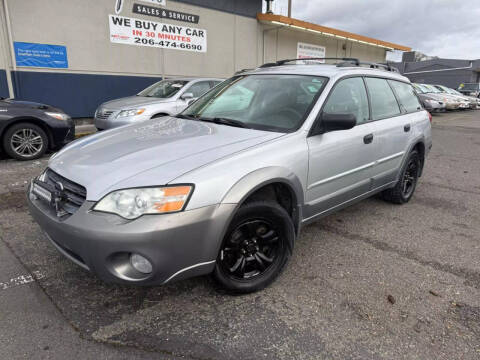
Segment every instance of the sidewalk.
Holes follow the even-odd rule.
[[[74,118],[75,126],[75,134],[76,138],[84,136],[89,135],[96,132],[97,131],[94,125],[93,124],[93,118],[76,118],[75,120]]]

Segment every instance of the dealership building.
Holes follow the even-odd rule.
[[[405,76],[409,78],[412,82],[420,83],[444,85],[450,88],[457,89],[461,84],[468,83],[480,83],[480,59],[473,60],[461,59],[447,59],[435,57],[419,56],[417,52],[405,52],[402,57],[402,61],[397,63],[390,63],[395,67]]]
[[[408,47],[303,21],[273,13],[262,13],[262,0],[86,0],[76,1],[54,0],[1,0],[0,5],[0,96],[47,103],[61,108],[74,117],[91,117],[98,105],[104,101],[133,94],[160,79],[184,76],[228,78],[241,69],[254,68],[262,64],[288,58],[307,57],[355,57],[365,61],[385,62],[387,52],[393,50],[410,51]]]

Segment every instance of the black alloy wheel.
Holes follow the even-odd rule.
[[[293,246],[295,235],[293,223],[288,213],[278,203],[267,201],[255,201],[241,206],[234,217],[227,231],[220,248],[214,272],[215,279],[228,291],[238,293],[246,293],[259,290],[270,284],[281,272],[290,257]]]
[[[396,204],[403,204],[409,201],[413,195],[420,175],[422,164],[417,150],[413,150],[409,155],[401,171],[399,179],[395,186],[382,192],[383,199]]]
[[[278,256],[280,241],[278,233],[269,221],[262,219],[248,220],[240,224],[225,240],[223,247],[220,252],[220,263],[221,269],[235,279],[249,279],[262,274],[269,268]]]
[[[408,162],[403,176],[402,185],[402,190],[404,198],[410,198],[415,188],[416,183],[418,176],[419,169],[419,165],[417,159],[411,157]]]

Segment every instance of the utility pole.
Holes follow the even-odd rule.
[[[291,17],[292,13],[291,15],[292,5],[292,0],[288,0],[288,17],[291,18]]]

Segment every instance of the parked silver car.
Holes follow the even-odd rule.
[[[455,90],[442,85],[433,85],[443,93],[446,93],[459,98],[469,105],[469,108],[474,109],[478,109],[480,106],[480,98],[465,95]]]
[[[224,79],[212,78],[176,78],[163,80],[153,84],[136,95],[106,102],[100,105],[95,113],[94,122],[95,126],[99,130],[109,129],[153,118],[176,114],[182,111],[192,102],[218,84]]]
[[[444,100],[446,107],[447,110],[457,110],[459,109],[468,107],[468,105],[463,101],[457,97],[444,93],[438,89],[434,86],[429,84],[419,84],[424,88],[425,88],[428,94],[433,94],[438,96]]]
[[[427,155],[432,145],[430,116],[422,107],[408,79],[395,72],[363,67],[359,61],[345,60],[338,64],[285,65],[281,62],[243,73],[224,82],[198,100],[179,115],[137,123],[77,140],[51,158],[45,171],[29,185],[28,202],[31,213],[57,249],[69,259],[107,281],[129,284],[154,285],[213,272],[215,279],[228,290],[235,292],[251,292],[265,287],[277,277],[290,257],[302,226],[381,191],[385,199],[398,204],[407,203],[413,195]]]
[[[440,96],[436,94],[430,93],[430,91],[423,86],[419,84],[413,83],[413,86],[419,98],[423,105],[426,110],[432,113],[437,112],[442,112],[446,111],[446,103],[445,99]]]

